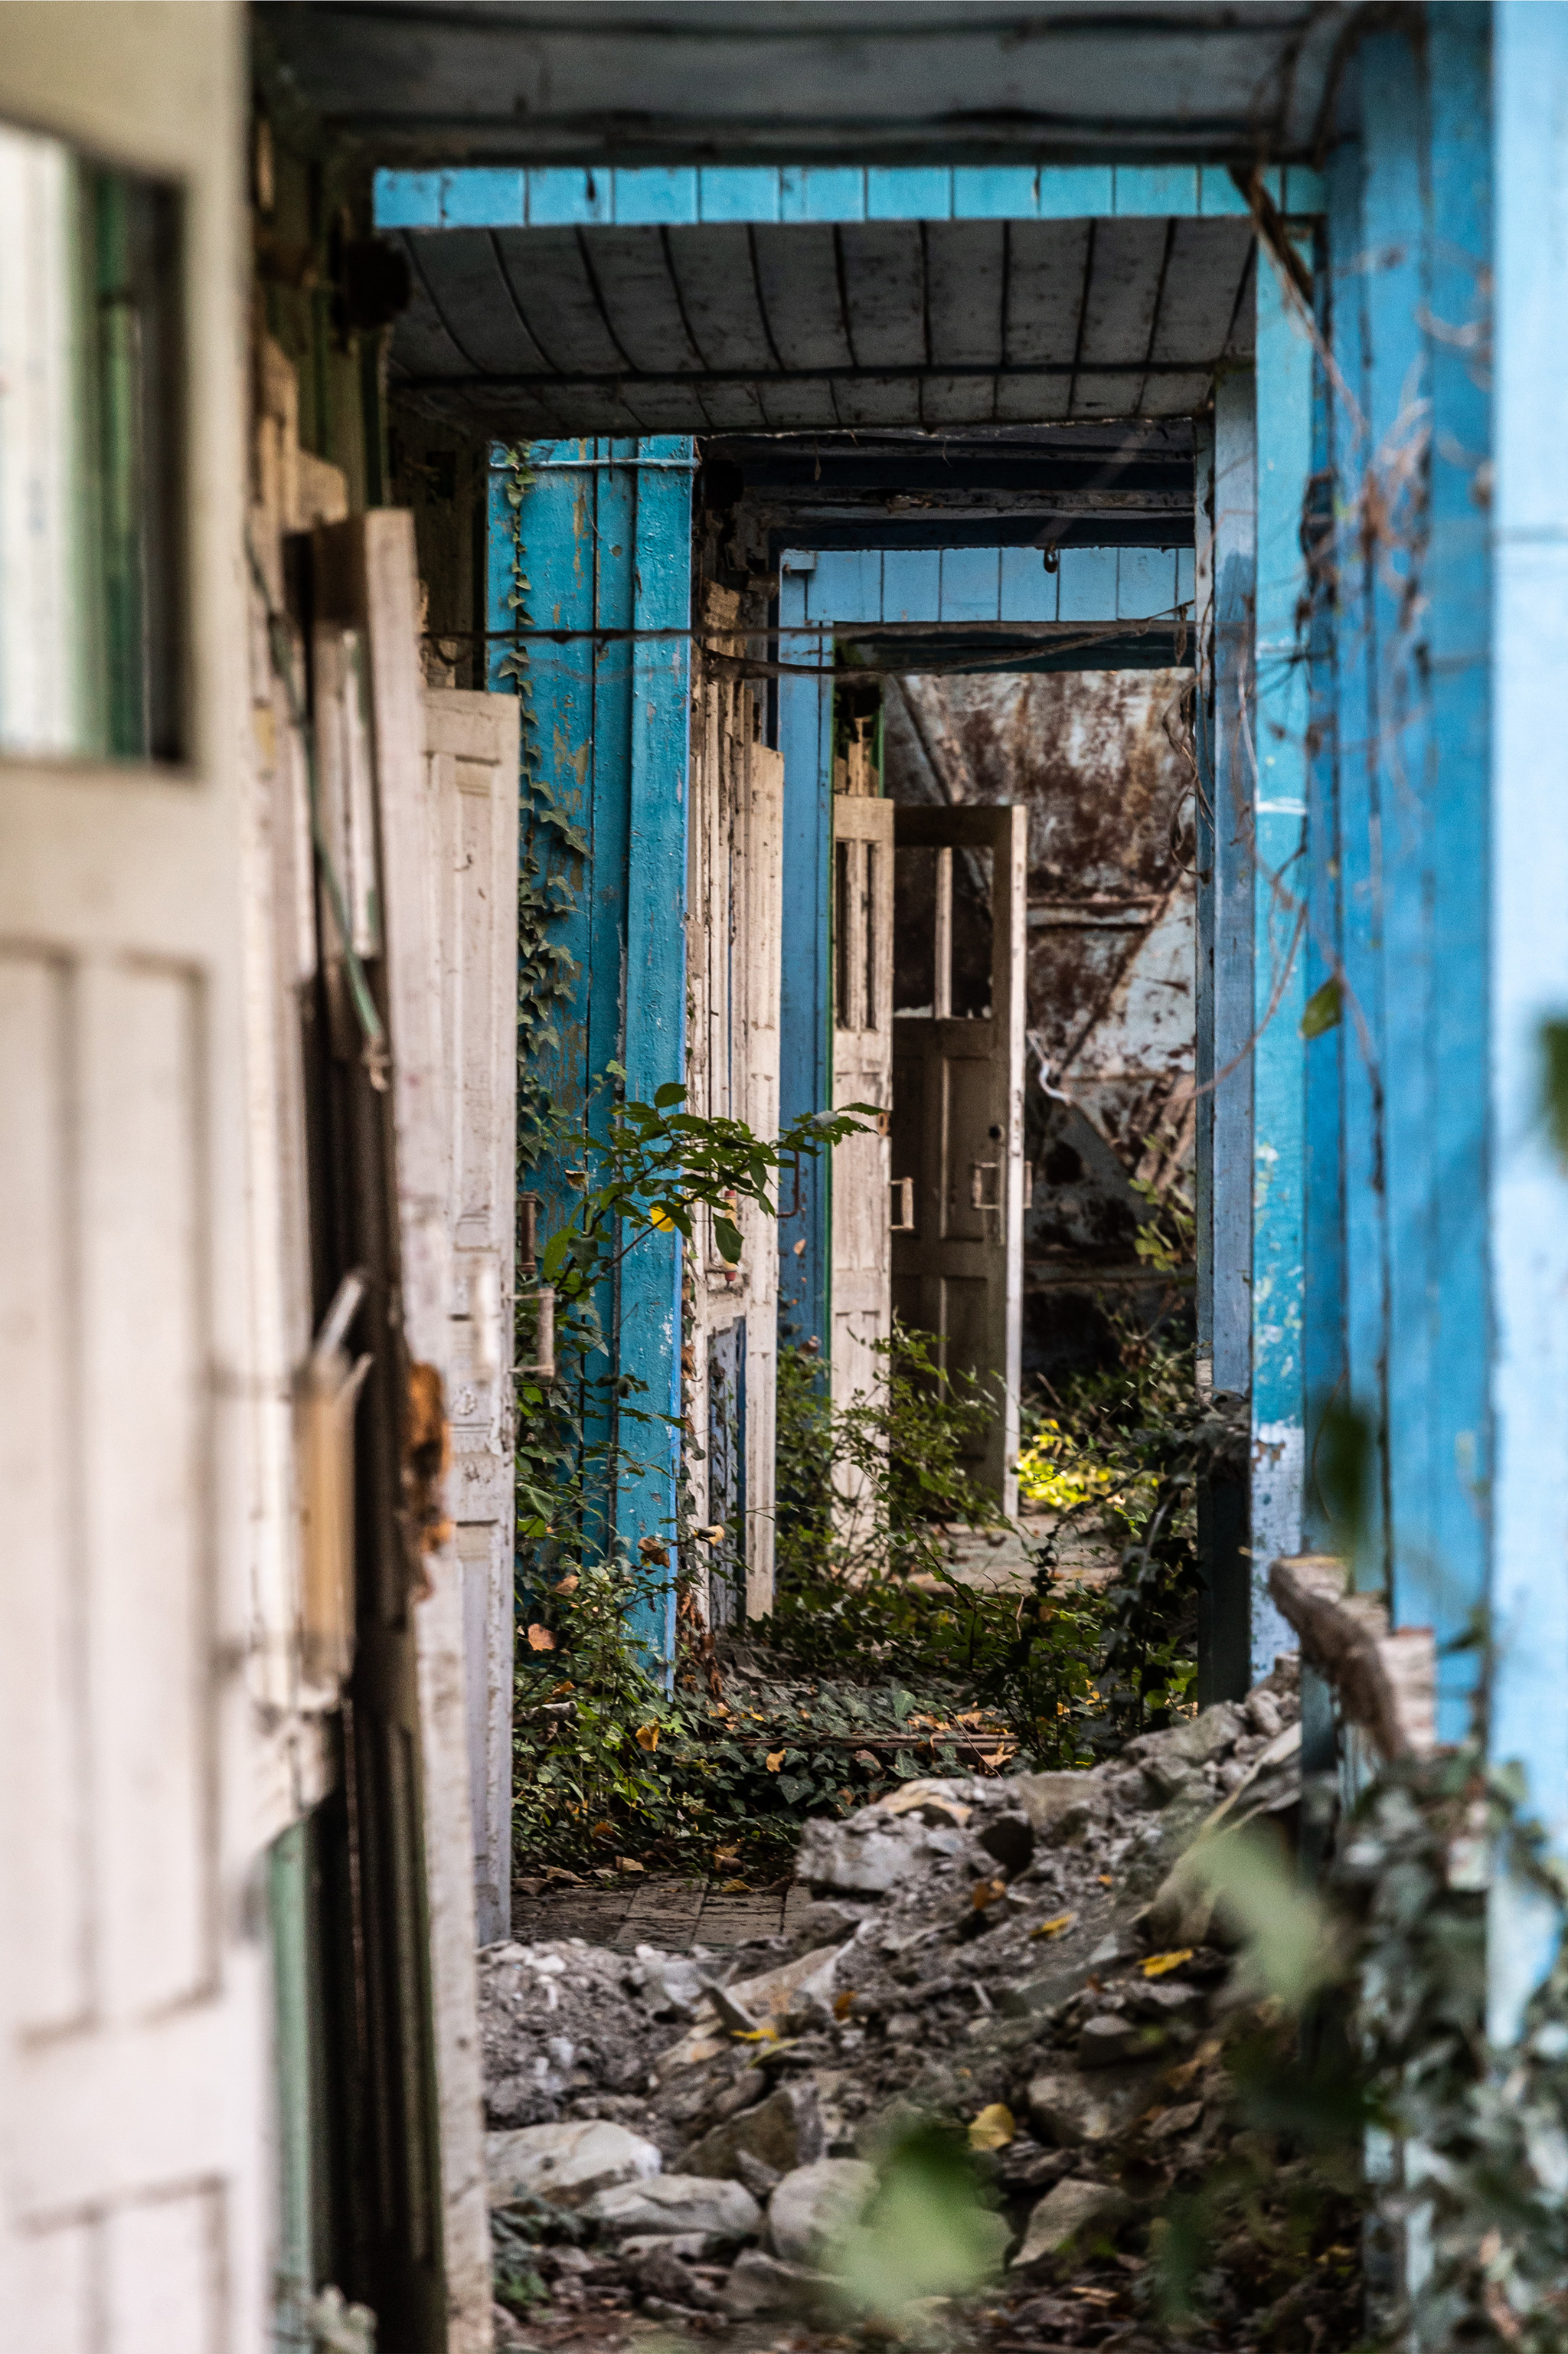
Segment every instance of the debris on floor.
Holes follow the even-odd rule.
[[[787,2342],[750,2330],[788,2326],[797,2345],[860,2344],[845,2269],[876,2274],[874,2226],[887,2204],[889,2155],[942,2125],[981,2188],[975,2237],[991,2285],[928,2271],[902,2331],[941,2324],[948,2341],[1013,2349],[1159,2341],[1147,2295],[1150,2221],[1164,2199],[1203,2185],[1237,2134],[1224,2053],[1256,2009],[1229,1987],[1230,1961],[1175,1864],[1205,1822],[1270,1815],[1289,1830],[1300,1794],[1296,1660],[1288,1658],[1251,1695],[1139,1738],[1095,1770],[908,1780],[846,1819],[805,1823],[795,1872],[809,1894],[789,1932],[725,1952],[616,1951],[573,1939],[487,1948],[480,1978],[498,2290],[514,2315],[498,2344],[610,2346],[645,2319],[728,2348]],[[1277,2280],[1265,2263],[1245,2296],[1217,2277],[1206,2282],[1198,2345],[1261,2343],[1276,2305],[1274,2342],[1312,2348],[1346,2269],[1343,2251]]]

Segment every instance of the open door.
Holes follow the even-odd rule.
[[[994,1386],[998,1409],[984,1452],[970,1468],[1010,1514],[1016,1511],[1024,1168],[1022,1154],[1027,811],[1022,804],[940,808],[889,805],[895,847],[896,997],[893,1022],[892,1302],[902,1321],[937,1335],[943,1365],[973,1372]]]
[[[842,792],[833,795],[833,1104],[889,1107],[893,1087],[892,958],[894,804],[881,799]],[[884,1123],[846,1139],[834,1150],[832,1184],[832,1396],[838,1405],[877,1391],[884,1374],[874,1347],[888,1336],[891,1325],[888,1212],[888,1142]]]
[[[519,707],[515,695],[443,689],[425,696],[425,737],[437,900],[436,935],[442,1016],[443,1125],[448,1182],[448,1245],[450,1268],[449,1401],[453,1463],[450,1491],[461,1592],[470,1799],[474,1843],[476,1931],[482,1946],[509,1935],[514,1522],[511,1349],[514,1220]]]

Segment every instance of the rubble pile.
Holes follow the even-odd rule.
[[[571,1940],[491,1948],[482,1958],[482,2007],[489,2103],[488,2170],[498,2232],[532,2246],[556,2314],[630,2307],[703,2337],[758,2316],[832,2317],[834,2245],[874,2193],[879,2162],[917,2122],[937,2117],[965,2129],[991,2180],[997,2274],[980,2335],[1001,2346],[1095,2342],[1128,2320],[1151,2202],[1212,2168],[1234,2130],[1222,2061],[1232,1997],[1227,1955],[1208,1939],[1206,1908],[1172,1868],[1205,1822],[1291,1814],[1300,1799],[1296,1661],[1285,1659],[1242,1706],[1225,1703],[1139,1740],[1094,1771],[909,1781],[847,1819],[805,1824],[796,1872],[814,1894],[797,1934],[724,1954],[611,1953]],[[1074,2253],[1109,2269],[1109,2285],[1091,2295]]]

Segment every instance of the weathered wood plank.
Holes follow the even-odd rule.
[[[534,339],[547,355],[551,365],[568,376],[574,369],[609,372],[627,362],[609,329],[584,257],[579,232],[567,228],[539,230],[498,229],[495,241],[516,308]]]
[[[847,298],[850,337],[857,364],[869,368],[920,365],[927,355],[926,323],[927,289],[921,224],[903,221],[852,225],[840,231]]]
[[[704,364],[714,368],[768,370],[778,363],[768,338],[755,277],[749,229],[739,223],[668,231],[668,256],[685,317]]]
[[[952,362],[1000,366],[1003,355],[1003,312],[1007,276],[1007,228],[1001,221],[933,224],[925,232],[930,350],[937,358]]]
[[[589,249],[599,299],[615,342],[633,365],[640,369],[681,372],[699,369],[704,362],[688,332],[679,290],[672,274],[660,228],[645,227],[596,231]]]
[[[421,273],[439,305],[450,335],[470,363],[490,374],[529,373],[548,369],[550,363],[519,315],[490,232],[484,229],[451,230],[438,238],[416,240]]]
[[[832,227],[759,227],[753,232],[758,284],[772,344],[784,367],[847,366],[855,364],[842,318],[836,239]]]

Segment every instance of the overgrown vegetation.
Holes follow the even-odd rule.
[[[1119,1368],[1076,1381],[1031,1422],[1028,1492],[1055,1516],[1055,1534],[1033,1547],[1027,1585],[991,1590],[969,1582],[951,1558],[954,1530],[1006,1534],[998,1504],[971,1476],[992,1404],[978,1383],[936,1371],[927,1337],[899,1330],[882,1351],[878,1393],[834,1409],[811,1352],[781,1352],[779,1390],[779,1600],[767,1627],[746,1630],[758,1678],[724,1678],[690,1603],[691,1543],[675,1568],[688,1641],[670,1695],[633,1638],[671,1573],[662,1560],[616,1560],[552,1546],[553,1571],[534,1594],[517,1691],[518,1851],[535,1866],[612,1877],[640,1863],[761,1876],[785,1867],[807,1813],[850,1811],[899,1776],[1029,1764],[1074,1765],[1185,1704],[1191,1681],[1196,1479],[1214,1447],[1214,1419],[1192,1400],[1191,1352],[1127,1328]],[[1120,1571],[1103,1587],[1063,1575],[1063,1557],[1078,1533],[1120,1548]]]

